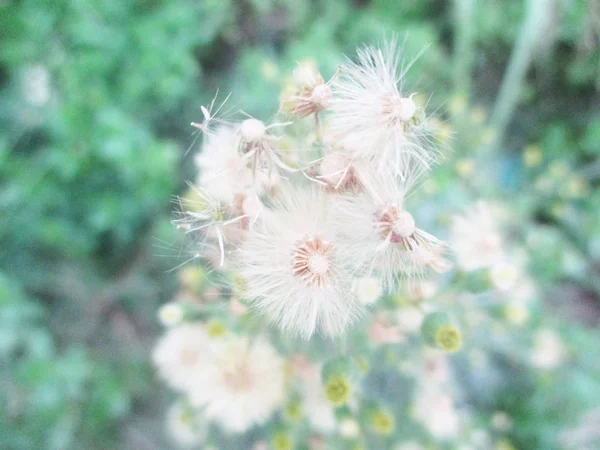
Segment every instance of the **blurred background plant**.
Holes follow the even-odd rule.
[[[182,262],[167,246],[177,238],[170,224],[173,198],[196,176],[192,159],[196,149],[189,123],[201,119],[200,105],[209,103],[216,90],[235,93],[232,103],[261,118],[270,119],[278,108],[276,95],[299,60],[313,59],[327,78],[357,45],[397,33],[409,35],[405,52],[413,56],[427,46],[410,73],[418,92],[432,92],[431,105],[441,111],[454,153],[424,188],[430,199],[425,214],[448,218],[482,198],[502,207],[507,218],[504,233],[525,256],[538,301],[525,313],[509,309],[500,314],[506,340],[473,335],[467,351],[452,358],[476,425],[486,430],[493,421],[507,432],[489,448],[508,449],[599,448],[597,406],[600,399],[599,340],[600,294],[600,3],[595,0],[405,0],[338,0],[66,1],[0,1],[0,311],[2,407],[0,414],[1,448],[173,448],[161,425],[170,396],[156,381],[147,356],[161,330],[155,312],[191,279],[171,270]],[[521,356],[532,343],[558,355],[559,370],[537,370]],[[478,346],[492,362],[484,372],[466,362],[477,358]],[[523,316],[528,316],[516,332],[505,323]]]

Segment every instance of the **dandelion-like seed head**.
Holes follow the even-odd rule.
[[[415,232],[416,228],[415,221],[412,215],[397,205],[386,205],[378,209],[375,215],[375,228],[380,231],[382,239],[388,239],[394,243],[404,243],[407,248],[410,248],[410,245],[406,239],[412,236]]]
[[[294,275],[302,279],[306,284],[321,287],[327,282],[327,275],[331,268],[332,262],[332,244],[317,237],[307,237],[307,238],[297,242],[295,251],[292,263]]]
[[[319,108],[319,109],[323,109],[327,107],[332,96],[332,92],[330,86],[326,84],[322,83],[313,88],[311,96],[311,99],[315,106]]]
[[[329,187],[335,190],[353,190],[358,191],[361,184],[357,176],[355,165],[350,157],[341,152],[331,152],[324,157],[320,164],[320,173],[319,178],[326,182]]]

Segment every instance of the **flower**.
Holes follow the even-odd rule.
[[[223,429],[230,432],[242,432],[254,425],[264,423],[284,402],[284,368],[283,361],[270,344],[260,339],[253,342],[244,337],[230,336],[223,338],[216,338],[211,349],[211,359],[195,373],[195,381],[188,391],[191,403],[197,407],[202,407],[207,420],[217,423]]]
[[[322,76],[313,65],[305,64],[299,66],[294,72],[294,86],[290,86],[288,90],[281,100],[280,110],[291,115],[302,117],[317,113],[321,110],[327,107],[331,98],[331,89],[328,83],[325,82]]]
[[[161,323],[165,326],[170,327],[178,325],[183,321],[185,314],[184,310],[181,304],[175,302],[171,302],[165,304],[159,309],[158,316]]]
[[[301,389],[303,401],[303,409],[307,418],[315,429],[323,433],[329,433],[335,431],[336,421],[334,411],[334,407],[331,402],[327,399],[322,385],[320,373],[320,367],[310,366],[312,370],[305,370],[301,377]]]
[[[157,344],[153,352],[153,360],[158,370],[159,375],[173,388],[184,391],[195,385],[197,372],[205,366],[210,356],[208,349],[210,341],[202,324],[198,323],[193,323],[170,328]]]
[[[196,183],[213,197],[227,204],[233,203],[236,195],[244,194],[254,186],[252,171],[248,166],[248,161],[238,152],[239,142],[239,127],[227,125],[216,128],[214,132],[208,133],[202,147],[202,151],[193,159],[200,172]]]
[[[416,399],[415,412],[415,417],[425,428],[431,435],[440,440],[454,439],[458,435],[460,426],[460,419],[451,397],[445,393],[442,386],[435,383],[429,382],[429,385],[424,385],[419,391]]]
[[[562,364],[566,358],[567,354],[567,350],[562,340],[556,331],[549,329],[541,329],[536,334],[534,338],[534,346],[530,358],[531,364],[536,368],[549,370],[554,369]]]
[[[453,216],[450,241],[459,266],[466,271],[473,271],[478,269],[490,267],[504,260],[503,244],[502,238],[498,229],[498,225],[493,213],[492,206],[480,200],[463,215]]]
[[[512,289],[515,285],[517,281],[519,274],[519,269],[515,265],[503,262],[493,265],[490,270],[490,278],[494,286],[495,287],[500,290],[505,291]]]
[[[174,221],[178,228],[184,229],[186,233],[195,236],[200,250],[203,250],[207,243],[208,239],[212,237],[216,238],[220,255],[220,265],[223,266],[225,259],[225,231],[233,225],[241,222],[249,216],[241,212],[238,214],[234,211],[229,210],[216,198],[204,189],[198,189],[194,188],[195,199],[183,198],[179,199],[180,207],[179,218]]]
[[[445,245],[435,237],[418,228],[412,215],[404,206],[407,190],[406,186],[399,186],[394,179],[389,176],[382,175],[376,180],[372,180],[368,191],[356,196],[343,196],[336,199],[336,221],[339,225],[339,232],[350,244],[356,270],[370,276],[374,273],[381,278],[385,289],[391,292],[395,288],[396,282],[404,278],[409,279],[423,276],[425,268],[431,266],[431,262],[435,260],[431,255],[443,253]]]
[[[331,337],[341,335],[348,325],[358,317],[362,309],[352,290],[352,274],[348,271],[349,255],[344,252],[349,246],[340,240],[337,233],[337,225],[333,220],[332,206],[324,193],[316,189],[301,190],[287,189],[275,200],[274,209],[268,211],[241,245],[237,257],[240,268],[240,274],[246,281],[247,289],[246,298],[251,306],[263,313],[283,330],[309,338],[317,331]]]
[[[393,39],[381,48],[367,46],[357,51],[357,62],[349,61],[340,68],[339,76],[335,77],[331,85],[333,95],[329,105],[330,114],[328,123],[332,134],[337,137],[339,146],[355,159],[375,161],[380,169],[391,167],[395,175],[402,178],[407,173],[426,170],[437,158],[439,152],[433,144],[435,139],[429,128],[423,109],[419,107],[413,99],[413,95],[404,91],[405,76],[412,63],[400,69],[399,54],[396,43]]]

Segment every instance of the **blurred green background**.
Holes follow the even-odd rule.
[[[442,188],[453,190],[452,180],[466,177],[470,155],[484,146],[490,150],[483,171],[493,174],[492,182],[478,188],[475,197],[518,198],[534,228],[519,229],[523,236],[534,233],[533,274],[554,313],[559,312],[584,354],[597,362],[600,304],[600,3],[596,0],[186,0],[95,0],[0,1],[0,386],[0,449],[128,448],[139,449],[171,448],[161,426],[169,395],[156,380],[147,355],[161,330],[154,313],[177,290],[176,251],[162,248],[177,239],[170,223],[173,197],[195,178],[190,121],[201,121],[200,106],[211,101],[216,90],[233,93],[232,104],[266,121],[276,113],[278,89],[299,60],[314,59],[327,78],[359,44],[376,42],[395,33],[408,36],[405,52],[414,55],[427,46],[411,73],[419,92],[432,92],[432,101],[455,132],[454,156]],[[544,436],[561,418],[561,396],[550,400],[559,408],[550,411],[545,396],[516,399],[504,407],[518,420],[513,439],[518,449],[554,448]],[[600,399],[599,391],[581,387],[565,395]],[[488,133],[488,139],[472,139],[474,125]]]

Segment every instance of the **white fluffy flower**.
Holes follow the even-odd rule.
[[[201,151],[195,158],[195,164],[200,170],[198,184],[213,196],[223,202],[232,203],[236,194],[244,193],[253,186],[252,171],[248,166],[247,161],[238,151],[240,138],[238,128],[231,126],[221,126],[214,131],[206,135]]]
[[[437,158],[438,152],[433,144],[433,138],[422,109],[417,106],[411,95],[404,90],[404,78],[411,64],[401,67],[399,51],[395,41],[391,41],[382,48],[367,46],[357,51],[357,62],[349,61],[341,67],[339,74],[332,82],[333,95],[329,108],[331,112],[328,123],[332,134],[337,137],[339,146],[354,158],[362,160],[376,161],[379,168],[392,168],[396,176],[427,169]]]
[[[192,404],[203,409],[206,419],[216,423],[225,430],[231,432],[242,432],[255,425],[265,423],[281,405],[284,399],[284,368],[283,361],[269,343],[259,340],[251,342],[247,338],[237,337],[228,337],[216,340],[211,349],[211,359],[196,372],[195,381],[188,391],[189,397]]]
[[[490,205],[484,202],[478,202],[463,215],[453,217],[451,235],[451,244],[459,266],[466,271],[470,271],[490,267],[504,259],[503,245],[497,222]]]
[[[460,429],[460,418],[451,397],[442,390],[442,386],[434,384],[430,386],[424,386],[417,395],[415,413],[417,420],[421,422],[425,428],[431,435],[440,440],[449,440],[457,437]]]
[[[425,268],[431,266],[432,255],[444,253],[444,244],[433,236],[418,228],[411,213],[406,210],[404,204],[407,189],[397,185],[393,179],[382,175],[377,182],[373,182],[369,191],[356,196],[339,197],[336,202],[336,221],[339,225],[339,233],[348,241],[353,260],[357,267],[368,275],[374,274],[381,277],[385,288],[389,291],[393,290],[397,281],[422,276]]]
[[[183,320],[185,314],[182,305],[176,302],[170,302],[165,304],[159,309],[158,316],[160,321],[164,326],[168,327],[172,327],[180,324]]]
[[[273,210],[265,211],[264,216],[242,244],[238,255],[241,275],[247,286],[247,298],[255,309],[263,313],[283,330],[310,338],[317,330],[328,336],[337,336],[343,333],[347,325],[357,318],[362,308],[352,291],[352,276],[346,267],[349,263],[348,244],[339,240],[337,233],[337,225],[334,221],[331,205],[324,193],[315,189],[301,190],[294,189],[280,193]]]
[[[200,418],[198,413],[188,405],[181,402],[177,402],[170,407],[167,414],[167,428],[169,433],[178,445],[185,448],[198,446],[204,441],[206,434],[206,429]]]
[[[500,290],[505,291],[512,289],[515,285],[517,281],[519,274],[519,269],[513,264],[502,262],[504,263],[498,263],[491,267],[490,272],[490,278],[495,288]]]
[[[210,357],[210,353],[207,349],[210,344],[210,340],[201,324],[186,324],[169,329],[156,346],[153,353],[153,360],[161,377],[173,388],[185,391],[196,383],[196,375],[207,363]]]

